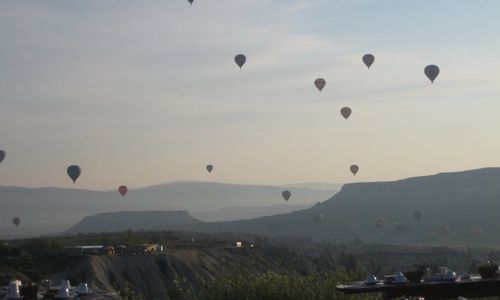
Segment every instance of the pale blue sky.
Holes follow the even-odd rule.
[[[295,182],[342,182],[398,179],[404,177],[489,166],[500,166],[500,63],[499,20],[500,1],[480,1],[290,0],[196,0],[191,8],[185,0],[129,1],[120,0],[52,1],[0,1],[0,149],[7,150],[7,157],[0,169],[0,185],[45,186],[72,186],[65,173],[67,164],[78,163],[84,170],[77,187],[110,190],[123,183],[133,187],[185,179],[246,183],[279,184]],[[424,78],[423,69],[428,63],[441,66],[441,74],[433,86]],[[374,66],[368,71],[361,62],[361,56],[369,52],[377,56]],[[234,54],[245,53],[249,59],[241,72],[233,62]],[[339,109],[347,105],[353,108],[353,115],[347,123],[340,117]],[[328,84],[321,94],[314,89],[313,80],[323,76]],[[355,162],[362,168],[354,179],[348,169]],[[215,172],[209,176],[203,169],[207,163],[215,164]]]

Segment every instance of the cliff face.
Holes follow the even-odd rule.
[[[497,245],[500,241],[500,168],[490,168],[470,171],[440,174],[389,182],[358,183],[344,185],[343,189],[328,200],[307,209],[285,214],[263,217],[257,219],[228,222],[215,222],[198,225],[189,225],[188,229],[203,232],[240,232],[274,236],[289,236],[312,237],[318,240],[351,241],[356,237],[366,242],[402,244],[466,244]],[[385,227],[379,229],[374,223],[379,220],[384,220]],[[415,211],[423,212],[421,217],[418,221],[414,216]],[[324,217],[318,223],[315,218],[319,213]]]
[[[64,278],[69,278],[74,285],[81,281],[93,283],[102,288],[110,291],[115,289],[115,284],[127,282],[134,286],[135,292],[147,299],[174,299],[180,289],[197,291],[205,284],[211,282],[225,273],[243,269],[247,272],[260,273],[273,268],[274,263],[272,258],[258,251],[250,249],[238,249],[229,248],[225,249],[199,250],[170,250],[165,254],[138,256],[92,256],[84,257],[71,269],[53,278],[55,282]]]

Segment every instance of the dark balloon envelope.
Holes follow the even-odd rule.
[[[314,84],[319,91],[321,92],[324,88],[326,85],[326,80],[322,78],[319,78],[314,81]]]
[[[374,63],[375,59],[374,55],[370,54],[365,54],[362,58],[362,59],[364,63],[367,67],[369,69],[373,63]]]
[[[6,156],[6,152],[4,150],[0,150],[0,163],[2,163]]]
[[[128,191],[128,187],[124,185],[123,185],[119,187],[118,190],[121,195],[124,196],[126,195]]]
[[[343,107],[341,110],[341,115],[347,120],[349,118],[352,113],[352,109],[348,107]]]
[[[314,215],[314,221],[316,225],[320,225],[322,223],[323,219],[324,218],[322,214],[316,213]]]
[[[20,225],[21,221],[22,220],[18,217],[14,217],[12,220],[12,223],[17,227]]]
[[[475,236],[479,236],[482,235],[483,229],[479,227],[475,227],[477,228],[474,228],[473,233]]]
[[[206,168],[209,173],[211,173],[212,172],[214,168],[213,165],[207,165]]]
[[[291,192],[287,190],[286,190],[282,192],[282,197],[286,200],[284,201],[288,201],[289,200],[291,196]]]
[[[379,219],[375,221],[375,226],[380,230],[384,228],[385,227],[385,223],[384,219]]]
[[[67,173],[68,175],[72,180],[74,184],[79,177],[81,173],[81,168],[77,165],[72,165],[67,168]]]
[[[425,67],[424,72],[425,74],[431,82],[432,84],[434,81],[438,76],[440,72],[440,68],[438,66],[434,65],[429,65]]]
[[[188,1],[190,4],[191,6],[194,0],[188,0]]]
[[[239,67],[241,69],[246,62],[246,56],[242,54],[239,54],[235,56],[234,60],[235,62]]]
[[[359,172],[359,166],[357,165],[352,165],[350,166],[350,170],[354,176],[355,175]]]
[[[422,218],[424,214],[425,213],[421,210],[415,210],[413,214],[413,216],[419,223]]]
[[[450,227],[446,225],[447,226],[443,226],[439,228],[439,233],[444,236],[448,236],[450,233]]]

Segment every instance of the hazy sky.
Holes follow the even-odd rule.
[[[191,7],[186,0],[128,1],[124,0],[36,1],[6,0],[0,2],[0,149],[7,150],[7,158],[0,167],[0,185],[43,186],[74,186],[64,173],[68,164],[81,164],[83,173],[76,186],[97,189],[113,189],[121,183],[134,187],[178,180],[207,180],[244,183],[277,184],[300,182],[338,182],[384,180],[449,171],[500,165],[500,18],[500,1],[440,0],[405,1],[401,0],[196,0]],[[433,86],[425,77],[422,70],[428,63],[441,66],[441,74]],[[364,53],[373,53],[377,58],[369,72],[360,60]],[[245,53],[249,59],[241,72],[232,60],[237,53]],[[313,80],[323,76],[328,83],[322,94],[313,87]],[[353,114],[347,123],[339,114],[340,107],[352,106]],[[348,171],[352,163],[360,164],[360,173],[354,178]],[[208,163],[215,164],[215,172],[209,176],[203,167]]]

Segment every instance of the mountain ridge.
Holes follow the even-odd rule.
[[[500,168],[483,168],[458,172],[443,172],[435,175],[412,177],[394,181],[353,183],[344,185],[340,191],[330,198],[310,208],[290,213],[231,222],[217,222],[205,224],[202,229],[192,225],[189,229],[205,232],[227,231],[260,234],[271,236],[312,236],[319,240],[351,241],[357,238],[367,242],[392,243],[452,243],[483,242],[493,244],[500,242],[500,177]],[[413,214],[415,210],[421,210],[426,213],[420,222],[414,219]],[[374,222],[383,218],[385,226],[383,230],[377,229]],[[323,215],[323,221],[319,225],[314,222],[317,214]],[[474,236],[473,232],[476,227],[484,230],[481,236]]]
[[[11,238],[16,237],[58,233],[66,230],[84,217],[104,212],[122,211],[129,210],[133,211],[156,210],[186,210],[190,212],[200,212],[215,211],[230,206],[246,206],[263,207],[285,203],[280,194],[284,188],[271,186],[253,186],[205,182],[192,182],[188,183],[172,183],[155,186],[151,188],[131,189],[124,198],[116,191],[96,191],[76,188],[44,187],[39,188],[27,187],[0,187],[0,236]],[[335,192],[296,188],[292,189],[293,195],[289,203],[299,205],[309,205],[328,198]],[[21,217],[21,224],[16,229],[11,222],[13,217]],[[216,215],[216,211],[211,213],[213,218],[224,219],[224,215]],[[255,212],[242,212],[244,216],[255,216]]]

